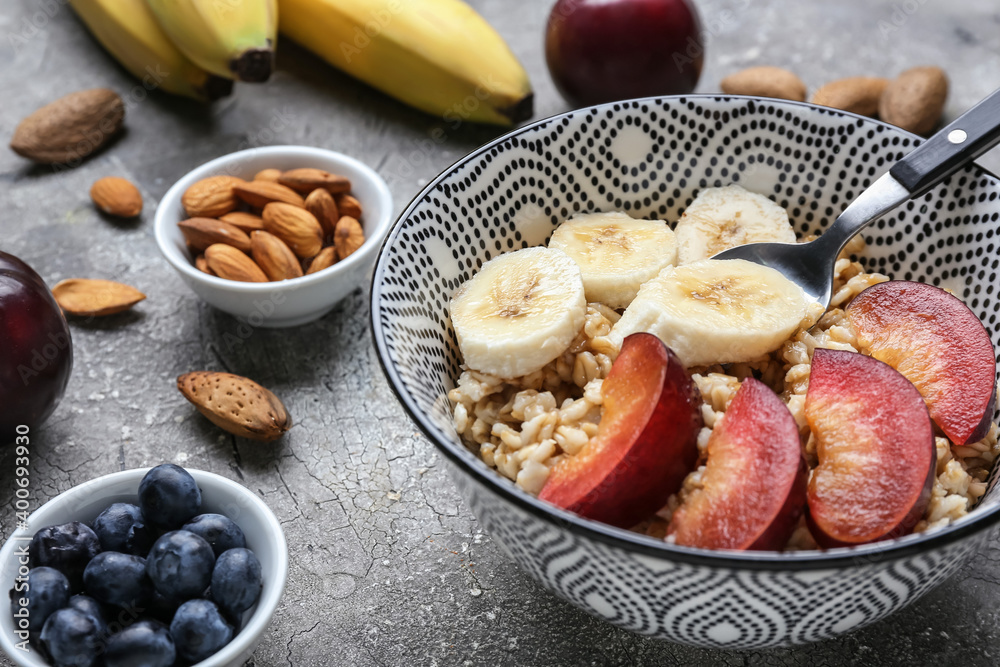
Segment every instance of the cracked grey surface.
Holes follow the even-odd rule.
[[[170,461],[228,476],[260,494],[281,520],[290,546],[290,578],[283,602],[253,659],[256,665],[789,665],[898,664],[997,665],[999,658],[996,600],[1000,594],[1000,545],[994,543],[968,569],[896,616],[847,637],[803,648],[749,653],[702,651],[628,634],[578,612],[534,584],[502,556],[460,501],[429,443],[406,418],[385,382],[371,345],[365,294],[358,290],[323,320],[290,331],[259,330],[238,344],[237,321],[200,303],[159,256],[151,229],[157,201],[177,178],[204,161],[248,145],[309,144],[346,152],[377,168],[390,184],[399,211],[424,183],[468,151],[500,133],[492,128],[449,128],[351,80],[290,43],[281,44],[279,71],[266,86],[238,85],[235,95],[208,109],[163,95],[128,95],[137,83],[100,50],[62,1],[4,0],[1,7],[0,134],[8,138],[21,117],[58,96],[83,88],[106,85],[130,97],[126,133],[109,149],[68,173],[33,167],[9,151],[0,148],[0,247],[30,262],[50,285],[67,277],[112,278],[135,285],[150,296],[134,312],[90,323],[73,322],[75,368],[67,395],[50,421],[33,435],[32,488],[37,503],[99,474]],[[912,65],[940,64],[953,78],[947,113],[951,118],[1000,85],[1000,10],[993,0],[815,0],[700,0],[708,40],[708,60],[699,90],[712,93],[723,75],[754,63],[792,67],[814,89],[828,79],[853,75],[892,75]],[[281,442],[270,445],[234,439],[199,416],[174,388],[175,376],[196,369],[226,370],[252,377],[283,397],[297,424]],[[538,0],[473,0],[525,64],[536,86],[537,118],[565,110],[545,70],[541,33],[550,2]],[[111,173],[132,179],[146,196],[146,211],[136,223],[119,223],[95,214],[87,194],[92,181]],[[0,508],[11,508],[14,487],[12,454],[0,451]],[[0,510],[0,530],[5,537],[12,528],[12,510]],[[981,161],[997,170],[996,152]]]

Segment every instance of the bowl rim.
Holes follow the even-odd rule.
[[[394,204],[388,185],[376,171],[356,158],[328,149],[302,145],[278,145],[244,149],[219,156],[192,169],[176,180],[159,201],[154,216],[154,233],[160,253],[175,270],[188,278],[233,292],[249,294],[272,293],[276,290],[295,290],[321,282],[365,262],[381,245],[392,224]],[[228,280],[199,271],[191,262],[176,260],[167,249],[172,245],[167,230],[179,221],[167,220],[167,204],[180,200],[187,188],[197,181],[218,174],[212,173],[245,157],[266,156],[270,154],[286,156],[303,155],[345,163],[362,174],[375,189],[385,213],[376,220],[370,220],[373,226],[363,247],[332,266],[315,273],[285,280],[254,283]]]
[[[268,505],[249,489],[241,484],[215,473],[192,468],[184,468],[193,476],[200,487],[207,482],[226,494],[246,500],[248,505],[262,518],[268,529],[268,538],[274,543],[278,557],[275,567],[275,584],[262,593],[253,614],[229,643],[213,655],[191,667],[223,667],[241,656],[257,644],[269,625],[284,593],[287,582],[289,560],[286,538],[278,520]],[[38,530],[34,526],[39,523],[37,515],[55,503],[65,505],[77,498],[90,497],[96,490],[114,482],[134,482],[136,495],[141,478],[153,467],[143,467],[114,472],[82,482],[56,495],[32,511],[27,520],[28,528],[14,530],[0,549],[0,564],[13,557],[15,547],[20,540],[14,539],[22,530],[25,538]],[[22,664],[17,658],[17,653],[13,651],[12,638],[5,633],[0,633],[0,647],[11,661]]]
[[[957,522],[938,530],[859,546],[794,552],[714,550],[685,547],[585,518],[542,501],[522,490],[487,466],[470,451],[439,438],[429,418],[404,392],[402,379],[391,363],[383,329],[378,316],[387,251],[401,229],[403,222],[432,190],[458,168],[517,136],[558,120],[593,111],[639,108],[644,104],[665,100],[682,103],[689,99],[719,102],[745,102],[822,112],[889,128],[920,144],[924,138],[887,123],[854,113],[808,103],[753,96],[717,94],[690,94],[639,98],[584,107],[560,113],[526,124],[488,142],[457,160],[430,181],[406,206],[393,223],[379,249],[371,285],[369,318],[380,365],[391,389],[409,417],[435,446],[459,471],[523,511],[583,538],[644,556],[688,564],[741,570],[800,571],[819,570],[904,559],[954,543],[1000,523],[1000,503],[976,510]],[[992,178],[1000,188],[1000,178],[974,161],[973,166],[984,176]]]

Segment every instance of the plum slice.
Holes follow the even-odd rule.
[[[566,458],[554,467],[546,484],[539,495],[541,499],[585,517],[620,527],[631,527],[661,508],[678,489],[697,459],[697,436],[703,424],[700,408],[700,394],[679,359],[654,334],[638,333],[625,338],[620,352],[603,384],[602,391],[604,410],[598,432],[576,456]]]
[[[712,549],[736,549],[781,550],[786,544],[804,510],[808,469],[803,455],[797,425],[785,404],[763,382],[750,378],[743,382],[725,415],[715,427],[707,445],[708,456],[700,490],[695,490],[673,516],[667,534],[673,535],[676,544]]]
[[[991,421],[996,400],[996,358],[990,336],[976,315],[958,298],[939,288],[924,283],[905,281],[890,281],[870,287],[857,296],[847,308],[848,319],[858,338],[859,344],[873,356],[895,368],[914,384],[925,400],[933,420],[951,441],[957,444],[974,443],[985,437]]]
[[[914,385],[890,366],[876,359],[858,353],[818,348],[814,353],[805,407],[806,418],[817,443],[818,466],[814,469],[807,493],[809,527],[818,544],[825,547],[856,545],[906,535],[923,515],[930,497],[936,460],[933,428],[926,405]]]

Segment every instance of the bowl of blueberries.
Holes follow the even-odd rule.
[[[287,576],[287,548],[282,530],[273,513],[255,494],[239,484],[212,473],[163,464],[150,469],[131,470],[104,476],[74,487],[44,504],[17,528],[0,551],[0,586],[10,592],[10,612],[0,614],[0,649],[17,664],[26,667],[153,667],[242,665],[260,641],[281,599]]]

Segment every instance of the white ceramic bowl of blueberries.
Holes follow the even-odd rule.
[[[218,667],[243,664],[259,642],[278,605],[287,577],[287,548],[280,524],[265,504],[244,486],[214,474],[166,464],[150,469],[135,469],[100,477],[70,489],[37,509],[0,549],[0,586],[11,592],[10,613],[0,614],[0,649],[17,664],[26,667],[122,667],[126,665]]]

